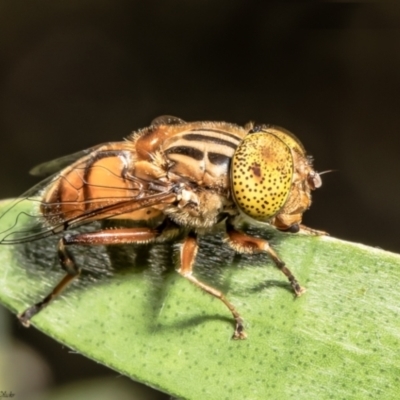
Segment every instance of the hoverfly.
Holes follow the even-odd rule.
[[[137,222],[137,227],[127,228],[122,225],[113,229],[103,229],[77,234],[64,234],[58,242],[57,251],[61,266],[66,275],[45,298],[28,308],[18,317],[23,325],[29,326],[31,319],[54,299],[69,283],[80,275],[81,269],[75,262],[69,250],[70,245],[115,245],[132,243],[139,244],[171,240],[179,236],[183,238],[180,249],[179,273],[199,288],[221,300],[229,309],[235,321],[234,339],[246,338],[242,317],[231,302],[218,290],[198,280],[192,273],[198,246],[197,237],[212,230],[217,225],[224,228],[227,243],[238,253],[267,253],[277,267],[286,275],[295,294],[299,296],[305,291],[266,240],[248,235],[237,229],[237,222],[243,217],[248,220],[268,223],[279,230],[295,233],[301,230],[314,234],[323,234],[301,225],[302,215],[311,205],[311,191],[321,186],[321,179],[299,140],[290,132],[275,126],[249,124],[243,127],[225,122],[185,122],[179,118],[164,116],[154,120],[150,126],[133,133],[124,141],[101,144],[79,153],[40,165],[32,170],[33,175],[52,175],[22,196],[20,201],[30,201],[36,204],[36,216],[28,216],[33,226],[21,224],[24,216],[19,215],[14,227],[1,233],[0,244],[14,244],[38,239],[95,221],[110,219],[115,221],[130,220]]]

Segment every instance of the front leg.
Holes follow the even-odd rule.
[[[329,236],[329,233],[325,232],[326,231],[317,230],[313,228],[308,227],[302,224],[300,224],[299,227],[300,228],[299,231],[300,233],[312,236]]]
[[[296,296],[300,296],[307,290],[300,285],[290,270],[286,267],[285,263],[281,260],[277,254],[270,246],[267,240],[247,235],[242,232],[238,231],[229,223],[227,223],[227,227],[228,243],[233,249],[239,253],[250,253],[248,254],[264,252],[267,253],[274,263],[276,267],[282,271],[288,279]]]

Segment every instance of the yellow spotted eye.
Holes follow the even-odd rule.
[[[293,167],[294,163],[291,150],[288,145],[279,137],[267,131],[263,131],[256,133],[248,134],[240,144],[234,154],[231,167],[231,180],[233,196],[236,204],[243,213],[252,218],[259,221],[267,221],[279,212],[285,204],[290,191],[293,175]]]
[[[263,132],[273,133],[272,134],[278,137],[288,146],[295,151],[300,154],[305,155],[305,150],[301,142],[300,141],[294,134],[283,128],[271,125],[264,127]]]

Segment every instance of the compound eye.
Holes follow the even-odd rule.
[[[311,189],[313,190],[317,188],[321,187],[322,183],[321,177],[320,176],[317,172],[313,171],[311,172],[310,172],[307,178],[307,181]]]
[[[293,158],[291,150],[285,142],[275,135],[264,131],[247,135],[239,145],[233,156],[231,168],[231,173],[232,193],[236,204],[241,211],[246,215],[258,221],[262,221],[266,222],[280,211],[284,205],[289,195],[293,177]]]

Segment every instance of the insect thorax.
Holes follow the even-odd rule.
[[[142,176],[153,176],[158,180],[186,185],[179,195],[179,203],[168,206],[162,211],[180,225],[196,228],[209,228],[219,222],[224,216],[238,213],[231,197],[229,169],[234,152],[246,133],[244,129],[233,124],[209,122],[174,125],[156,125],[138,133],[130,139],[135,143],[137,158],[135,174]]]

